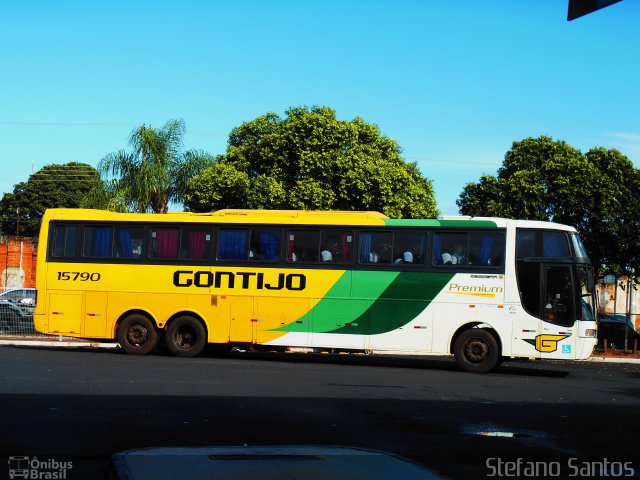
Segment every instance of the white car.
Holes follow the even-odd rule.
[[[21,288],[19,289],[10,289],[0,293],[0,302],[7,301],[17,304],[21,306],[31,307],[35,307],[36,293],[35,288]]]

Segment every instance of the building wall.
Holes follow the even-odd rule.
[[[0,236],[0,290],[15,288],[35,288],[37,250],[36,239],[29,237]]]

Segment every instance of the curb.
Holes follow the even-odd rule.
[[[38,340],[0,340],[0,346],[24,346],[45,347],[68,348],[106,348],[110,349],[117,348],[120,346],[115,342],[96,342],[74,341],[60,341]]]
[[[640,358],[635,358],[613,357],[608,357],[592,356],[586,361],[597,362],[615,363],[636,364],[640,364]]]

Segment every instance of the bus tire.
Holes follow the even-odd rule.
[[[169,325],[164,336],[166,345],[168,349],[173,355],[181,357],[194,357],[201,353],[207,344],[207,338],[206,331],[202,323],[192,316],[180,316],[172,321]]]
[[[150,352],[155,348],[158,338],[158,333],[152,321],[147,317],[141,314],[131,314],[124,319],[120,324],[117,331],[117,339],[123,351],[129,354],[140,355],[144,355]]]
[[[461,333],[454,343],[454,354],[457,364],[463,371],[477,373],[485,373],[490,371],[497,366],[501,356],[497,340],[488,330],[479,328],[472,328]]]

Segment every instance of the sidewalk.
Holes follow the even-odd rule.
[[[640,355],[635,355],[632,353],[626,353],[622,351],[613,349],[609,349],[606,353],[604,352],[594,352],[589,360],[598,362],[623,363],[640,364]]]

